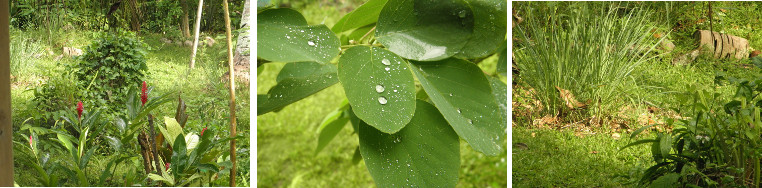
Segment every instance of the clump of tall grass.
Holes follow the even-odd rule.
[[[624,8],[617,3],[585,2],[564,2],[560,4],[551,2],[524,2],[529,6],[516,5],[520,14],[526,20],[513,29],[513,37],[517,39],[514,44],[515,64],[520,71],[519,76],[520,82],[534,89],[534,95],[543,105],[545,114],[558,114],[569,110],[560,97],[556,86],[570,91],[580,101],[590,101],[589,108],[599,112],[610,112],[617,109],[616,101],[632,100],[619,98],[623,92],[634,85],[631,75],[636,67],[653,57],[650,53],[660,41],[652,38],[650,30],[654,27],[649,17],[649,11],[642,8]]]
[[[41,55],[43,51],[43,47],[37,42],[32,39],[27,38],[18,36],[21,33],[14,33],[16,36],[11,37],[10,46],[10,64],[11,74],[15,76],[19,76],[19,74],[33,72],[28,70],[34,68],[37,61],[37,56]]]

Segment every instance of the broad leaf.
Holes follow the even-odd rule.
[[[434,61],[443,59],[453,56],[470,59],[484,57],[495,52],[505,38],[506,34],[506,18],[507,12],[505,2],[496,0],[482,0],[465,2],[461,0],[432,1],[428,0],[390,0],[381,11],[377,25],[376,36],[379,42],[383,44],[391,51],[405,58],[422,61]]]
[[[480,68],[474,64],[460,59],[451,58],[435,62],[412,62],[414,66],[413,70],[430,99],[461,138],[465,140],[476,150],[491,156],[497,155],[503,151],[502,144],[506,137],[505,124],[498,113],[503,113],[496,102],[489,82]]]
[[[458,173],[460,165],[459,152],[459,138],[433,105],[418,100],[415,116],[405,128],[394,134],[383,133],[365,123],[361,123],[359,136],[360,144],[360,151],[368,169],[378,187],[455,187],[458,179]]]
[[[294,10],[285,8],[279,9],[270,9],[257,14],[257,46],[257,55],[263,59],[280,62],[288,62],[311,61],[322,63],[327,63],[339,53],[339,39],[326,25],[308,26],[306,21],[300,13]]]
[[[350,104],[355,114],[361,119],[372,126],[386,133],[394,133],[403,128],[411,119],[415,110],[415,89],[414,80],[409,68],[409,64],[402,58],[384,49],[376,47],[359,46],[348,49],[339,60],[339,70],[338,75]]]
[[[507,41],[503,41],[503,44],[501,48],[500,47],[501,51],[497,52],[499,53],[499,58],[496,67],[496,72],[501,75],[503,76],[507,76],[507,54],[508,56],[506,45],[507,47]]]
[[[508,113],[507,108],[507,84],[502,82],[497,78],[487,76],[488,80],[489,80],[492,91],[492,93],[498,106],[499,112],[498,114],[502,120],[504,126],[501,128],[505,129],[508,123],[507,114]]]
[[[277,77],[276,81],[278,82],[274,87],[269,90],[267,95],[258,95],[257,108],[257,114],[260,115],[282,108],[290,104],[300,100],[328,87],[338,82],[338,78],[336,75],[337,69],[335,65],[331,64],[321,64],[313,62],[299,62],[297,63],[289,63],[285,65]]]
[[[315,154],[319,153],[325,146],[333,140],[333,139],[341,130],[346,125],[349,120],[349,116],[343,116],[343,111],[335,111],[327,117],[321,124],[319,129],[318,144],[316,149]]]
[[[370,0],[352,11],[348,13],[344,16],[332,27],[332,32],[339,33],[364,26],[374,23],[378,20],[379,14],[384,6],[388,0]]]

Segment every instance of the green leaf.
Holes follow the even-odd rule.
[[[321,64],[313,62],[299,62],[295,63],[289,63],[285,65],[277,77],[277,84],[269,90],[267,95],[258,95],[257,110],[257,115],[261,115],[284,107],[290,104],[300,100],[337,83],[339,78],[336,75],[337,69],[335,65],[331,64]]]
[[[506,45],[507,47],[507,41],[503,41],[503,44],[501,48],[500,47],[501,51],[497,52],[499,53],[499,57],[498,62],[496,66],[496,72],[501,75],[503,76],[507,76],[507,57],[508,55]]]
[[[359,136],[360,144],[360,151],[370,173],[378,187],[455,187],[458,179],[458,173],[460,165],[459,138],[438,111],[432,105],[422,101],[418,101],[415,116],[405,128],[394,134],[383,133],[365,123],[361,123]]]
[[[669,173],[660,177],[653,181],[650,187],[655,188],[670,188],[675,187],[680,177],[680,174],[676,173]]]
[[[410,61],[414,65],[413,71],[431,100],[460,137],[466,141],[477,151],[493,156],[500,154],[503,150],[502,145],[506,137],[505,124],[501,119],[500,110],[494,96],[489,82],[480,68],[474,64],[460,59],[450,58],[445,60],[434,62],[420,62]]]
[[[185,136],[186,144],[187,144],[187,148],[185,148],[189,151],[191,151],[195,149],[199,142],[199,136],[195,134],[189,134]]]
[[[423,0],[390,0],[381,12],[378,20],[376,34],[377,40],[393,52],[405,58],[422,61],[434,61],[443,59],[453,56],[470,59],[485,57],[497,50],[506,37],[506,21],[507,9],[504,1],[490,0],[473,1],[467,2],[460,0],[429,1]]]
[[[332,28],[333,33],[339,33],[364,26],[374,23],[378,20],[379,14],[384,6],[388,0],[370,0],[365,3],[359,7],[343,16]]]
[[[319,153],[325,146],[333,140],[333,139],[341,130],[347,123],[350,119],[347,117],[343,117],[335,119],[323,123],[320,128],[319,132],[318,144],[316,149],[315,154]]]
[[[311,61],[322,63],[327,63],[339,53],[339,39],[326,25],[308,26],[306,21],[300,13],[291,9],[282,8],[280,9],[270,9],[257,14],[257,55],[263,59],[280,62],[288,62]]]
[[[492,93],[498,106],[498,108],[500,112],[498,114],[502,120],[504,126],[501,128],[506,129],[506,127],[508,123],[507,112],[508,114],[507,107],[507,84],[502,82],[497,78],[487,76],[489,77],[487,77],[490,82],[491,90],[492,88]],[[505,141],[500,141],[503,142]]]
[[[403,59],[393,53],[378,47],[357,46],[349,49],[339,59],[338,76],[355,115],[370,125],[386,133],[394,133],[403,128],[411,119],[415,110],[415,87],[413,77],[409,70],[409,64]]]
[[[165,115],[164,120],[166,127],[158,126],[159,128],[163,135],[164,133],[165,138],[175,138],[179,135],[183,136],[184,138],[184,133],[182,128],[177,121],[173,118],[167,117]]]
[[[173,146],[173,152],[171,158],[171,165],[174,169],[173,174],[177,177],[177,173],[182,173],[185,169],[185,165],[187,162],[187,156],[186,143],[184,138],[182,135],[178,135],[174,140],[175,140]]]
[[[360,151],[359,146],[358,146],[355,151],[353,155],[352,162],[352,163],[356,165],[357,164],[362,160],[361,152]]]
[[[660,152],[663,158],[667,158],[671,150],[672,146],[672,136],[670,135],[663,135],[660,140],[659,149],[660,147]]]

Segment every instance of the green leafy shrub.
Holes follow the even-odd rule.
[[[84,54],[77,57],[78,63],[74,66],[75,69],[73,73],[84,90],[83,94],[85,98],[93,99],[98,104],[103,104],[95,106],[107,106],[104,104],[122,104],[127,97],[125,95],[130,87],[139,87],[145,77],[147,69],[145,53],[146,55],[147,45],[137,38],[134,33],[121,31],[113,32],[101,33],[99,37],[91,44],[84,49]],[[114,110],[112,105],[110,110]]]
[[[79,84],[76,81],[70,74],[61,74],[61,75],[50,77],[45,83],[30,90],[34,96],[28,104],[26,114],[29,117],[38,124],[49,128],[54,125],[56,121],[60,119],[64,112],[69,107],[77,102],[81,96]]]
[[[754,80],[738,79],[719,74],[716,79],[719,84],[726,80],[737,89],[735,95],[730,102],[720,105],[717,101],[721,101],[720,93],[697,89],[694,85],[684,94],[678,96],[678,103],[685,104],[682,111],[691,117],[684,119],[668,119],[667,126],[675,126],[671,133],[657,133],[655,138],[643,139],[632,143],[625,147],[643,144],[651,144],[651,150],[655,165],[647,169],[640,180],[641,185],[668,186],[728,187],[741,186],[755,187],[760,185],[760,164],[762,157],[762,146],[760,142],[762,134],[762,101],[758,96],[762,91],[762,77]],[[633,138],[643,131],[652,126],[646,126],[632,133]]]
[[[614,100],[631,85],[631,74],[635,67],[648,60],[648,55],[658,43],[654,40],[649,40],[649,32],[653,27],[647,10],[636,8],[628,11],[618,8],[618,3],[608,7],[600,2],[583,3],[557,2],[525,2],[517,5],[526,21],[515,26],[513,36],[520,39],[514,42],[515,64],[520,71],[520,83],[525,84],[534,89],[534,94],[542,103],[546,114],[555,114],[568,111],[556,87],[568,90],[580,101],[590,100],[593,106],[602,108],[602,112],[617,109]],[[558,14],[566,11],[570,14]]]

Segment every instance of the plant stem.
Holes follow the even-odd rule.
[[[359,41],[361,41],[376,29],[376,26],[375,26],[371,29],[358,40]]]

